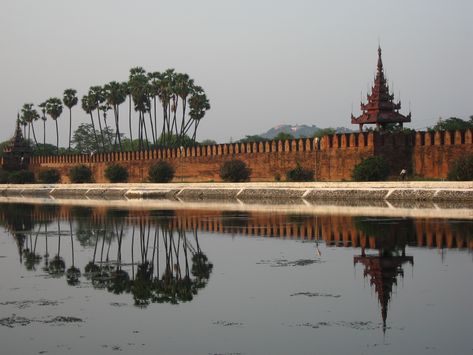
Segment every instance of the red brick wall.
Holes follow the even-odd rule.
[[[316,179],[320,181],[331,181],[350,180],[353,168],[365,157],[376,155],[384,157],[391,167],[391,174],[394,178],[402,168],[409,168],[414,175],[427,178],[446,178],[449,165],[456,157],[466,153],[473,153],[472,130],[449,132],[418,132],[414,135],[401,133],[393,134],[372,132],[330,135],[317,139],[301,139],[252,143],[236,143],[178,149],[179,148],[136,152],[112,153],[101,153],[93,156],[81,155],[32,157],[30,168],[36,173],[45,168],[55,168],[61,171],[62,182],[69,183],[68,172],[71,167],[80,164],[91,166],[96,183],[107,182],[104,176],[104,171],[108,164],[119,163],[129,168],[130,182],[146,182],[149,167],[159,160],[167,160],[173,165],[176,171],[174,182],[197,182],[220,181],[219,170],[224,161],[236,158],[245,161],[252,170],[251,181],[274,181],[277,174],[284,180],[287,171],[295,167],[298,163],[305,168],[314,170]]]
[[[428,178],[446,178],[447,176],[450,164],[457,158],[462,155],[469,154],[473,154],[473,131],[470,129],[465,131],[427,132],[416,132],[415,137],[415,145],[413,155],[413,170],[416,175]]]

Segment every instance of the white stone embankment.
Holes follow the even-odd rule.
[[[269,202],[302,200],[313,203],[319,201],[337,201],[350,203],[356,201],[415,201],[465,203],[473,202],[473,182],[453,182],[437,181],[433,182],[417,181],[397,182],[322,182],[300,183],[205,183],[133,184],[68,184],[46,185],[42,184],[20,185],[0,185],[0,196],[32,197],[33,196],[59,198],[71,198],[140,199],[161,199],[191,201],[212,200],[264,201]]]

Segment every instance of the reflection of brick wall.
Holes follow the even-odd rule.
[[[141,152],[101,153],[93,156],[81,155],[33,157],[30,166],[33,171],[37,172],[43,168],[52,167],[60,170],[63,182],[68,182],[68,171],[73,165],[86,164],[92,168],[95,181],[99,183],[105,182],[104,171],[108,164],[119,163],[128,167],[130,175],[130,182],[146,182],[148,169],[155,162],[162,159],[169,161],[176,168],[175,182],[185,181],[194,182],[219,181],[219,168],[224,161],[235,158],[245,161],[252,170],[252,181],[274,181],[278,174],[283,180],[287,171],[295,167],[298,161],[304,168],[315,170],[316,180],[350,180],[353,167],[365,157],[376,155],[383,156],[390,163],[392,176],[396,176],[402,168],[411,168],[415,175],[428,178],[445,178],[448,170],[449,163],[456,157],[467,152],[473,153],[472,130],[451,132],[438,132],[434,134],[427,132],[418,132],[414,135],[410,134],[383,134],[371,132],[365,133],[340,134],[325,136],[320,139],[300,139],[252,143],[236,143],[187,148],[161,149]]]

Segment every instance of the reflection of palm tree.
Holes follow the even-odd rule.
[[[75,267],[74,248],[73,237],[72,222],[73,221],[69,220],[70,231],[71,245],[71,253],[72,263],[71,267],[67,270],[66,274],[67,282],[70,285],[76,285],[80,282],[79,278],[81,274],[80,269],[79,269]]]
[[[60,222],[58,218],[57,222],[58,226],[58,245],[57,254],[51,261],[49,265],[49,272],[52,276],[56,277],[60,277],[64,274],[66,267],[64,260],[60,257],[61,241],[61,237]]]

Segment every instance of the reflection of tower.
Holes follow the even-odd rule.
[[[365,248],[362,248],[362,254],[354,257],[354,264],[361,263],[365,266],[364,275],[365,277],[370,276],[370,285],[374,286],[381,308],[383,327],[383,332],[386,332],[386,322],[389,303],[393,289],[393,286],[397,284],[397,277],[399,276],[403,277],[404,273],[402,268],[402,264],[409,263],[413,266],[413,256],[405,256],[405,246],[393,249],[381,247],[378,250],[378,254],[366,255]]]

